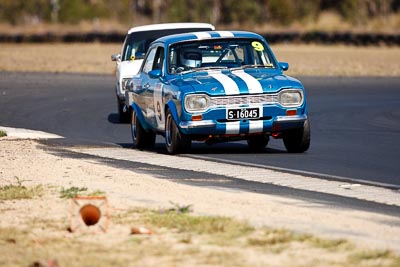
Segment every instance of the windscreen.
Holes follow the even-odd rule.
[[[265,43],[260,40],[252,39],[231,38],[229,39],[219,39],[199,40],[179,43],[172,45],[169,51],[168,62],[168,73],[180,73],[185,71],[203,68],[231,68],[252,67],[275,68],[277,66],[273,56]]]
[[[190,32],[206,31],[210,31],[210,28],[179,28],[177,29],[156,30],[150,31],[138,32],[134,32],[130,34],[126,37],[123,54],[122,61],[138,59],[143,59],[151,43],[155,40],[161,37],[169,35]],[[134,54],[132,53],[134,50]]]

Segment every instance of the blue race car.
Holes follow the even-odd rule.
[[[154,146],[156,134],[164,135],[168,153],[173,154],[184,152],[190,148],[192,140],[203,141],[209,144],[226,141],[247,140],[249,147],[254,150],[263,150],[268,143],[270,136],[282,139],[288,152],[301,153],[309,149],[310,143],[310,126],[307,114],[306,94],[303,85],[296,79],[283,75],[289,64],[277,61],[263,36],[251,32],[237,31],[209,31],[172,35],[160,38],[151,44],[138,74],[134,76],[129,85],[126,94],[130,104],[132,138],[135,147],[141,149]]]

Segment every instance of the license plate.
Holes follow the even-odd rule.
[[[226,115],[227,120],[232,120],[251,119],[256,119],[260,117],[260,109],[258,108],[240,108],[238,109],[227,109],[227,117]]]

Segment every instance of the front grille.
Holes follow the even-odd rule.
[[[278,95],[276,94],[264,94],[260,95],[255,95],[237,96],[215,97],[211,97],[210,102],[211,106],[229,106],[238,105],[259,104],[274,104],[278,103]]]

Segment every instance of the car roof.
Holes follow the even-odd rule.
[[[197,40],[217,39],[220,38],[252,38],[266,40],[262,36],[258,34],[253,32],[243,31],[208,31],[204,32],[196,32],[176,34],[162,37],[153,42],[160,42],[165,43],[168,45],[172,43],[184,41]]]
[[[135,32],[149,31],[156,30],[165,30],[169,29],[186,28],[199,28],[206,29],[215,30],[215,29],[214,25],[207,23],[163,23],[161,24],[152,24],[140,26],[138,26],[131,28],[128,32],[128,34]]]

